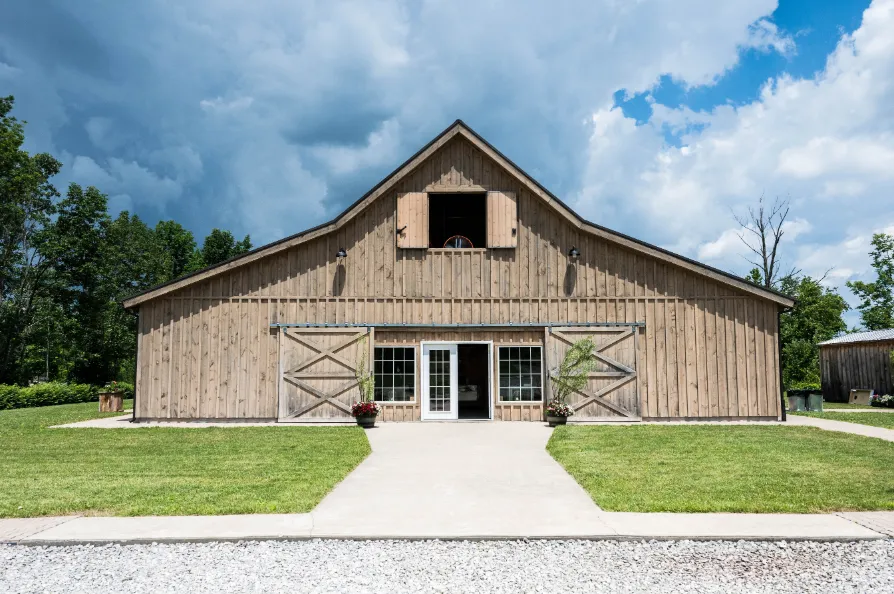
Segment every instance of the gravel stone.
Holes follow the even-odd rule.
[[[580,541],[359,541],[315,540],[305,541],[39,547],[0,545],[0,592],[5,593],[121,593],[346,592],[392,593],[415,592],[619,592],[728,593],[851,592],[894,593],[894,540],[841,543],[806,542]]]

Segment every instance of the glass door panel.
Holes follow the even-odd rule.
[[[458,400],[457,379],[457,344],[432,344],[423,346],[423,367],[422,372],[423,386],[423,419],[457,419]]]

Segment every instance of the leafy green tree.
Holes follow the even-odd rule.
[[[800,382],[820,383],[818,343],[829,339],[847,330],[842,314],[849,309],[848,304],[834,289],[823,287],[819,281],[808,276],[787,276],[780,281],[780,290],[796,299],[794,307],[780,316],[780,334],[782,346],[781,358],[783,370],[783,383],[786,387]]]
[[[763,277],[760,268],[755,267],[750,270],[749,274],[744,278],[755,285],[764,286]]]
[[[860,312],[862,326],[867,330],[876,330],[894,328],[894,236],[883,234],[874,234],[872,241],[873,249],[870,253],[872,260],[872,265],[877,275],[876,280],[868,283],[860,281],[851,281],[846,284],[862,302],[856,307]]]
[[[83,190],[78,184],[71,184],[65,197],[59,204],[58,215],[53,231],[52,243],[48,245],[47,254],[55,262],[60,285],[57,297],[65,312],[77,325],[79,331],[69,338],[76,349],[72,363],[72,376],[77,382],[101,384],[115,375],[114,366],[107,355],[108,329],[106,325],[108,307],[117,306],[114,301],[118,291],[110,281],[110,263],[107,257],[106,242],[111,224],[107,211],[107,197],[93,186]]]
[[[156,284],[168,281],[181,276],[189,271],[196,251],[196,244],[193,234],[175,221],[169,220],[157,222],[154,232],[158,265]]]
[[[44,256],[42,248],[47,239],[47,230],[54,212],[53,198],[59,195],[49,179],[61,169],[61,164],[50,155],[42,153],[33,156],[21,148],[24,142],[24,125],[10,114],[15,103],[12,96],[0,99],[0,382],[21,382],[25,380],[19,363],[25,352],[41,299],[52,276],[52,266]]]
[[[250,236],[246,235],[241,241],[237,241],[231,232],[214,228],[209,235],[205,238],[201,249],[196,251],[188,267],[190,272],[220,263],[249,251],[252,247]]]

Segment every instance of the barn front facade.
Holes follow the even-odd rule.
[[[793,302],[787,297],[582,219],[463,123],[457,121],[333,221],[127,299],[125,306],[139,313],[137,382],[134,415],[136,420],[215,419],[315,422],[351,421],[350,406],[359,396],[355,372],[362,365],[373,371],[382,421],[483,419],[541,421],[551,390],[549,378],[571,344],[585,336],[594,340],[597,365],[586,386],[570,399],[576,419],[778,419],[781,413],[778,335],[778,313]]]

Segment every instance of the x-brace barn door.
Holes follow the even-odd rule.
[[[569,403],[575,412],[573,419],[582,419],[615,417],[619,419],[639,419],[639,397],[637,377],[637,328],[629,326],[607,327],[602,326],[576,327],[551,327],[547,329],[546,357],[550,376],[554,376],[567,351],[575,342],[584,338],[591,338],[595,345],[593,353],[596,360],[596,368],[589,376],[586,386],[570,397]]]
[[[279,420],[314,422],[351,420],[351,404],[360,397],[356,374],[361,358],[366,360],[367,371],[372,368],[372,360],[374,333],[373,328],[292,328],[282,327],[280,332]]]

